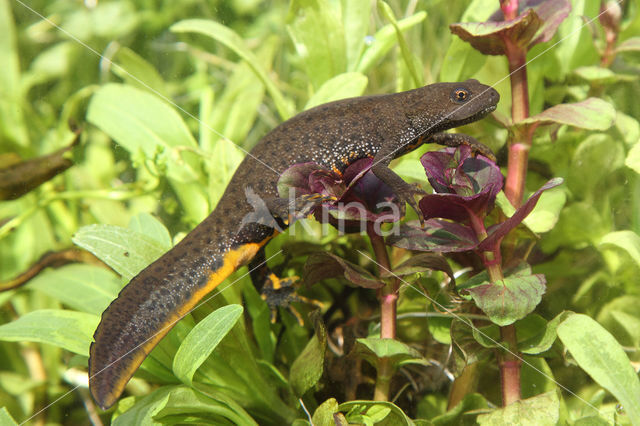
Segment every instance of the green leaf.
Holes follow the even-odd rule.
[[[89,251],[104,262],[129,281],[143,269],[162,255],[167,249],[154,239],[129,229],[110,225],[88,225],[79,229],[72,239],[75,244]]]
[[[610,392],[623,406],[632,424],[640,424],[640,381],[627,356],[615,338],[593,319],[585,315],[575,314],[564,320],[557,329],[558,336],[581,368],[586,372],[601,386]]]
[[[121,280],[113,272],[102,267],[84,264],[72,264],[56,269],[49,269],[29,282],[28,286],[44,293],[65,304],[72,309],[92,314],[99,315],[104,311],[117,295],[121,287]]]
[[[290,383],[296,395],[300,397],[315,385],[322,375],[324,366],[324,358],[327,342],[326,329],[320,320],[315,320],[315,334],[309,341],[298,357],[294,361],[290,370]]]
[[[14,321],[0,326],[0,340],[7,341],[28,341],[50,344],[87,357],[89,353],[89,346],[93,339],[93,334],[99,322],[99,316],[73,311],[44,309],[27,313]]]
[[[159,425],[153,419],[156,413],[160,411],[167,403],[171,392],[179,386],[163,386],[142,398],[136,399],[135,403],[124,412],[111,421],[113,426],[120,426],[137,425],[144,426]],[[120,401],[119,406],[129,402],[127,399]]]
[[[419,352],[404,343],[394,339],[369,337],[367,338],[357,338],[357,349],[359,354],[373,366],[377,366],[379,358],[389,358],[394,367],[407,363],[416,363],[424,365],[431,365],[421,356]]]
[[[0,426],[17,426],[18,424],[13,418],[6,408],[7,407],[4,407],[0,408]]]
[[[110,83],[100,88],[91,99],[87,114],[87,120],[101,129],[131,153],[136,154],[141,149],[148,158],[154,158],[160,148],[162,158],[167,162],[168,176],[181,182],[198,180],[199,174],[198,157],[192,152],[177,149],[187,147],[196,147],[197,144],[182,118],[166,101],[153,94],[127,85]]]
[[[470,424],[475,424],[474,420],[477,415],[477,413],[488,408],[488,404],[484,396],[476,393],[472,393],[466,395],[457,405],[445,413],[436,417],[431,420],[433,425],[442,426],[454,426]]]
[[[366,37],[369,32],[371,7],[372,3],[370,0],[341,0],[343,23],[345,34],[345,48],[347,63],[347,69],[351,71],[355,70],[363,52],[365,44]]]
[[[378,0],[378,8],[394,28],[399,46],[406,66],[413,80],[415,87],[420,87],[424,85],[424,80],[421,71],[423,67],[419,59],[411,51],[404,37],[393,12],[390,6],[385,2],[381,0]]]
[[[335,3],[318,0],[293,0],[290,4],[289,13],[287,19],[287,28],[297,52],[305,66],[307,75],[310,79],[314,87],[318,88],[327,80],[348,70],[346,64],[345,36],[339,9]]]
[[[385,270],[381,272],[381,277],[385,278],[397,276],[404,276],[435,270],[441,271],[447,274],[451,280],[451,285],[455,287],[455,279],[453,271],[446,259],[441,253],[420,253],[410,257],[409,259],[396,267],[391,271]]]
[[[167,98],[166,84],[161,76],[153,65],[132,50],[126,47],[122,47],[117,52],[113,59],[115,63],[119,65],[112,68],[113,72],[121,78],[127,83],[135,87],[152,92],[163,98]]]
[[[521,352],[528,354],[538,354],[546,351],[551,347],[557,336],[557,326],[571,313],[564,311],[548,322],[538,315],[533,314],[516,323],[519,341],[517,346]]]
[[[183,341],[175,355],[173,362],[173,370],[176,376],[184,383],[188,385],[192,384],[193,376],[196,371],[215,349],[220,342],[227,334],[236,323],[242,314],[243,310],[242,306],[238,305],[229,305],[217,309],[202,320],[192,329]]]
[[[396,36],[394,27],[390,23],[378,30],[371,40],[373,40],[367,46],[361,58],[356,70],[364,74],[368,73],[389,51],[393,46],[396,40]],[[399,28],[404,31],[424,21],[426,17],[426,12],[421,11],[411,16],[398,21]]]
[[[616,47],[616,52],[623,52],[640,51],[640,37],[631,37],[618,44]]]
[[[527,399],[517,401],[503,408],[497,409],[488,414],[482,414],[478,416],[477,420],[480,426],[493,426],[515,424],[526,426],[555,426],[559,420],[559,415],[560,405],[556,391],[552,391]]]
[[[640,143],[636,143],[629,151],[625,159],[625,165],[635,171],[636,173],[640,174]]]
[[[265,86],[272,99],[281,118],[285,120],[291,117],[292,113],[292,107],[290,103],[286,101],[284,97],[280,91],[270,78],[264,68],[260,66],[256,56],[246,46],[243,39],[239,35],[229,28],[214,21],[199,19],[190,19],[181,21],[171,26],[170,31],[178,33],[194,32],[207,36],[221,43],[236,53],[242,59],[246,62],[253,71],[260,79]]]
[[[147,236],[153,239],[163,246],[167,250],[172,247],[172,240],[168,230],[161,222],[152,215],[148,213],[140,213],[132,218],[128,224],[128,228],[136,232]]]
[[[326,103],[347,98],[361,96],[366,88],[368,82],[368,78],[359,72],[346,72],[338,75],[324,82],[321,86],[308,101],[304,108],[305,110]]]
[[[360,401],[356,400],[343,403],[339,405],[339,411],[348,411],[346,417],[350,424],[357,423],[364,423],[368,425],[385,426],[413,426],[414,422],[398,407],[394,403],[383,401]]]
[[[334,417],[333,418],[334,413],[338,412],[339,408],[339,404],[335,398],[329,398],[321,404],[316,409],[313,414],[312,421],[313,426],[335,426]]]
[[[640,265],[640,236],[634,232],[629,230],[622,230],[609,233],[603,236],[600,242],[600,246],[614,246],[627,252],[630,257],[634,260],[639,267]]]
[[[7,0],[0,0],[0,27],[3,35],[0,39],[0,64],[2,64],[2,71],[0,75],[0,131],[1,139],[7,139],[17,145],[25,146],[29,143],[23,114],[24,108],[19,106],[23,104],[19,58],[16,31],[11,10],[11,2]]]
[[[609,69],[596,66],[584,66],[574,70],[574,74],[581,79],[586,80],[590,85],[595,86],[609,85],[622,82],[630,82],[636,80],[638,77],[634,75],[628,75],[615,73]]]
[[[217,391],[213,392],[204,386],[197,389],[182,387],[172,389],[164,406],[154,414],[153,420],[164,424],[205,424],[222,425],[226,424],[241,425],[258,425],[241,406],[222,392]]]
[[[597,98],[589,98],[583,101],[575,103],[566,103],[553,106],[540,113],[520,121],[516,125],[534,124],[536,125],[563,124],[590,130],[606,130],[612,126],[615,120],[616,112],[613,106],[604,100]]]
[[[542,295],[546,289],[544,276],[540,274],[531,274],[531,268],[527,265],[515,273],[495,283],[488,283],[465,289],[473,298],[477,306],[485,312],[495,324],[502,326],[508,325],[524,317],[534,310],[541,300]]]

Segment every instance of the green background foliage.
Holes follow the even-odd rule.
[[[242,269],[234,274],[213,297],[180,322],[145,361],[116,408],[104,414],[91,403],[86,380],[88,347],[101,312],[130,278],[168,249],[212,210],[244,154],[278,123],[311,106],[346,97],[407,90],[423,84],[472,78],[495,86],[501,95],[498,115],[510,115],[510,88],[505,57],[483,55],[449,33],[448,23],[485,20],[498,6],[497,0],[451,1],[392,1],[379,5],[368,0],[216,1],[119,0],[92,2],[0,0],[0,166],[50,153],[71,143],[70,121],[82,128],[81,145],[73,150],[74,167],[16,200],[0,201],[0,281],[17,276],[46,252],[78,246],[89,250],[113,269],[81,264],[46,270],[22,289],[0,293],[0,408],[0,424],[29,420],[43,424],[86,424],[99,418],[119,424],[165,423],[256,424],[309,423],[298,398],[302,399],[316,424],[330,424],[338,410],[353,421],[374,424],[445,424],[498,424],[538,409],[547,423],[640,421],[637,369],[640,364],[640,154],[640,97],[638,40],[640,17],[638,0],[624,1],[618,56],[610,68],[600,68],[601,27],[583,23],[599,14],[599,1],[572,0],[572,10],[552,41],[535,46],[529,53],[528,74],[532,116],[556,104],[599,98],[616,111],[613,127],[546,126],[535,133],[526,188],[532,193],[551,177],[563,177],[566,184],[544,194],[526,226],[540,234],[529,260],[536,274],[545,274],[547,289],[534,313],[516,322],[521,350],[526,353],[522,376],[524,401],[518,407],[490,411],[500,404],[499,379],[490,356],[494,344],[442,311],[408,285],[401,288],[398,323],[397,368],[421,378],[411,391],[399,391],[395,404],[370,402],[371,387],[363,386],[351,400],[331,385],[331,365],[338,369],[337,382],[361,374],[352,363],[338,364],[341,354],[327,345],[329,331],[309,320],[302,326],[286,311],[271,325],[268,310]],[[356,252],[366,248],[359,236],[340,236],[313,223],[275,240],[266,252],[291,275],[302,275],[302,261],[295,256],[324,246],[373,271],[372,264]],[[302,292],[328,304],[339,302],[364,324],[356,357],[365,361],[392,347],[376,339],[375,296],[372,290],[347,288],[344,280],[331,279]],[[480,362],[479,394],[468,394],[454,410],[446,411],[449,376],[470,361]],[[502,166],[507,132],[491,119],[464,128],[496,151]],[[415,153],[394,162],[394,169],[406,179],[428,185]],[[447,307],[437,274],[418,274],[416,282]],[[488,336],[497,336],[495,326],[481,328]],[[535,242],[524,227],[518,236]],[[446,357],[453,342],[455,361]],[[202,339],[212,342],[203,354]],[[508,201],[498,203],[510,215]],[[305,319],[310,308],[301,306]]]

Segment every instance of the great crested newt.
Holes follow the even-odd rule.
[[[411,151],[424,143],[437,143],[449,146],[468,144],[477,152],[485,153],[489,150],[467,135],[440,133],[446,130],[481,119],[495,109],[500,97],[495,90],[474,80],[455,83],[439,83],[400,93],[359,97],[331,102],[305,111],[282,123],[261,139],[239,166],[214,211],[174,247],[142,271],[127,284],[103,314],[90,348],[89,369],[90,390],[98,405],[104,409],[113,405],[140,364],[177,321],[189,312],[205,295],[213,290],[228,276],[243,265],[258,266],[264,260],[264,245],[279,232],[274,227],[254,222],[244,223],[240,220],[253,210],[244,192],[249,189],[271,205],[269,201],[278,199],[277,183],[280,174],[296,163],[314,162],[341,174],[351,162],[368,157],[374,157],[373,173],[392,188],[401,201],[409,203],[416,210],[415,194],[420,190],[404,181],[388,167],[392,159]],[[288,221],[275,207],[271,213],[284,228]]]

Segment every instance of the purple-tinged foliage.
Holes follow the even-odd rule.
[[[494,55],[504,55],[507,50],[507,42],[522,49],[529,49],[536,44],[548,41],[552,38],[558,27],[570,12],[571,6],[568,0],[529,0],[519,2],[519,14],[515,19],[505,21],[503,11],[499,10],[491,16],[488,21],[479,23],[458,23],[450,25],[451,31],[463,40],[468,42],[476,49],[485,54]]]
[[[315,216],[319,221],[328,220],[333,226],[338,226],[338,220],[344,221],[342,230],[360,230],[359,221],[377,222],[396,222],[403,216],[405,207],[393,202],[396,198],[391,188],[374,175],[371,169],[373,162],[373,158],[365,158],[356,161],[347,168],[342,175],[315,163],[305,163],[297,164],[287,169],[282,175],[278,183],[279,192],[281,197],[286,197],[290,188],[295,190],[296,197],[311,194],[319,194],[325,197],[333,197],[335,201],[325,202],[315,210]],[[329,214],[323,214],[324,208]],[[396,208],[390,209],[393,204]]]

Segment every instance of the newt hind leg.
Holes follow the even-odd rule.
[[[260,291],[262,299],[266,302],[271,312],[271,321],[274,322],[277,316],[277,308],[285,308],[295,317],[299,324],[303,324],[304,322],[300,313],[291,304],[291,302],[298,302],[310,304],[318,307],[322,306],[320,302],[307,298],[296,293],[299,281],[299,277],[288,277],[280,278],[267,266],[265,255],[263,247],[256,255],[248,265],[252,281],[255,287]]]

